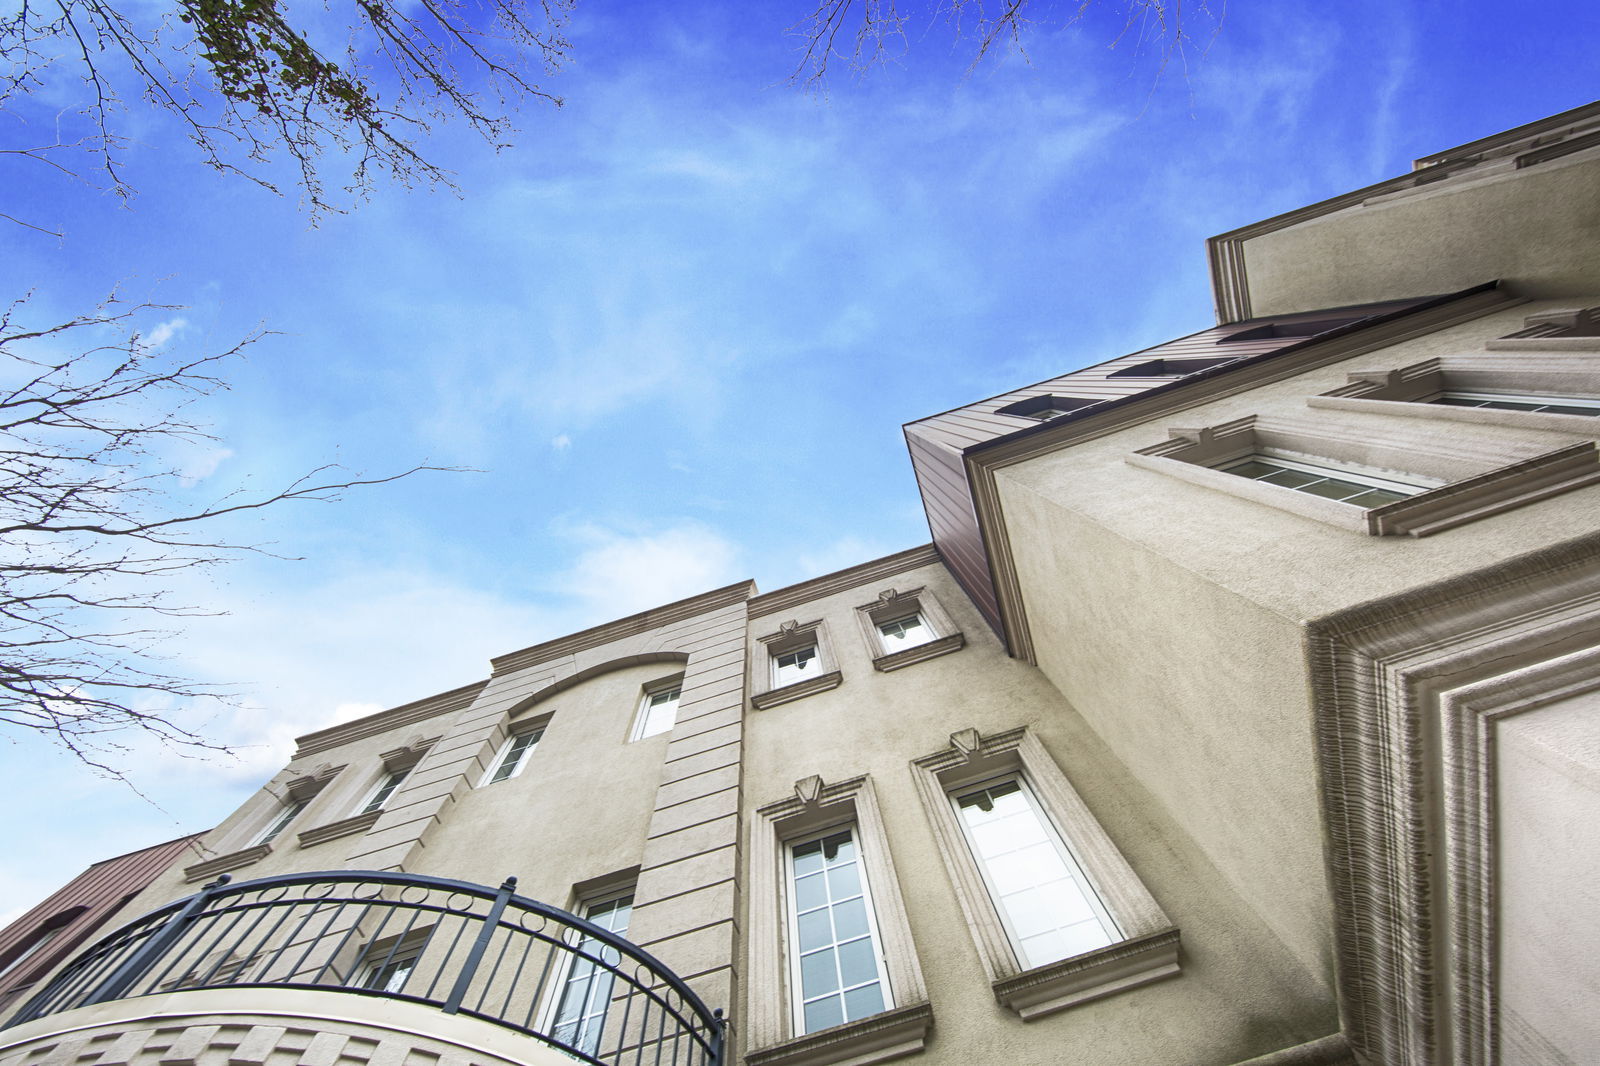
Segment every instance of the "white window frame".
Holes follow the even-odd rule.
[[[885,1004],[879,1014],[892,1010],[896,1006],[893,984],[884,952],[884,940],[878,924],[865,848],[860,830],[854,821],[844,821],[784,842],[784,897],[789,968],[788,983],[792,1031],[798,1035],[806,1035],[798,922],[799,916],[794,857],[797,848],[849,829],[855,847],[857,871],[872,944],[875,970]],[[865,1020],[849,1019],[840,1024]]]
[[[366,795],[356,811],[356,815],[372,814],[384,810],[414,768],[414,764],[401,768],[385,768],[383,775],[376,784]]]
[[[950,747],[913,760],[914,778],[939,848],[998,1003],[1028,1021],[1095,999],[1121,992],[1179,973],[1179,934],[1038,739],[1024,727],[984,737],[975,728],[952,733]],[[1123,939],[1110,945],[1036,967],[1025,968],[969,841],[951,797],[1008,776],[1020,778],[1029,788],[1045,824],[1053,826]]]
[[[1286,470],[1359,485],[1366,489],[1374,489],[1410,497],[1443,484],[1441,480],[1420,475],[1407,475],[1411,480],[1405,481],[1384,477],[1351,464],[1323,460],[1313,463],[1289,456],[1273,449],[1260,449],[1247,455],[1221,463],[1216,469],[1291,491],[1304,492],[1304,487],[1280,485],[1247,475],[1238,474],[1235,468],[1244,464],[1253,462]],[[1311,493],[1305,493],[1325,500],[1334,498]]]
[[[1015,782],[1047,838],[1063,861],[1063,865],[1109,938],[1108,945],[1127,939],[1085,873],[1082,864],[1022,773],[1017,771],[951,788],[946,794],[969,851],[989,893],[990,901],[1006,931],[1019,965],[1024,965],[1025,951],[1010,914],[1003,905],[1000,892],[989,865],[984,859],[961,808],[960,799],[981,790]]]
[[[813,642],[782,650],[771,651],[772,688],[778,688],[810,680],[822,673],[820,648]],[[794,663],[786,663],[785,659],[793,659]]]
[[[277,811],[269,822],[252,837],[247,847],[269,846],[285,832],[288,828],[304,811],[309,804],[309,798],[279,803]]]
[[[1582,408],[1594,410],[1600,416],[1600,399],[1589,397],[1509,393],[1488,391],[1446,389],[1441,394],[1438,400],[1457,399],[1481,401],[1491,409],[1520,411],[1520,408],[1493,408],[1495,402],[1512,402],[1520,404]],[[1545,412],[1535,410],[1522,413],[1536,414]],[[1576,417],[1591,417],[1585,415]]]
[[[523,772],[542,739],[546,726],[542,723],[511,732],[497,750],[487,769],[478,782],[480,788],[515,778]],[[516,746],[526,740],[526,747],[516,755],[515,765],[502,777],[497,777],[507,760],[512,757]]]
[[[575,957],[570,951],[561,950],[545,1002],[540,1010],[540,1031],[554,1036],[562,1004],[571,980]],[[589,921],[593,921],[588,912],[620,901],[626,897],[629,901],[629,924],[631,928],[633,912],[637,905],[637,885],[632,879],[622,883],[609,878],[609,887],[577,896],[569,908],[570,912]],[[607,1007],[600,1015],[599,1040],[604,1040],[606,1023],[610,1015],[609,1001]],[[607,1002],[613,997],[615,977],[607,975],[613,986],[606,993]],[[620,932],[611,930],[621,937],[628,937],[625,929]],[[597,1054],[602,1045],[597,1042],[596,1050],[589,1054]],[[580,942],[568,947],[582,947]],[[580,1022],[585,1015],[580,1014]]]
[[[675,727],[681,702],[684,674],[677,675],[644,685],[637,708],[629,740],[633,742],[670,732]],[[663,727],[651,728],[652,700],[668,691],[676,694],[672,702],[672,720]]]

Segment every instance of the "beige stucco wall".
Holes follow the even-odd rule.
[[[1509,716],[1495,731],[1495,825],[1499,878],[1494,894],[1498,958],[1499,1049],[1503,1066],[1543,1066],[1546,1062],[1589,1062],[1600,1048],[1600,1019],[1594,1007],[1600,1000],[1600,931],[1593,917],[1600,912],[1600,849],[1594,848],[1593,827],[1600,822],[1600,695],[1592,691]]]
[[[1503,169],[1489,176],[1472,170],[1431,185],[1384,197],[1246,240],[1244,250],[1252,314],[1257,317],[1405,297],[1445,293],[1494,279],[1504,280],[1529,296],[1566,298],[1591,293],[1600,274],[1600,149],[1591,149],[1519,171]]]
[[[932,1064],[986,1062],[1219,1066],[1324,1036],[1338,1028],[1330,991],[1291,956],[1148,791],[1138,783],[1040,671],[1008,658],[942,567],[931,565],[752,621],[752,636],[760,637],[786,619],[827,621],[844,681],[838,688],[747,715],[745,832],[763,831],[754,809],[791,795],[795,780],[815,773],[831,783],[868,773],[875,788],[935,1019],[932,1041],[920,1060]],[[909,761],[948,746],[950,733],[970,727],[988,735],[1022,726],[1037,735],[1183,935],[1182,975],[1026,1023],[996,1003],[913,781]],[[886,674],[874,671],[853,608],[874,601],[883,586],[904,590],[923,584],[932,589],[968,638],[964,649]],[[748,907],[777,906],[777,901],[752,898]],[[745,1002],[736,1017],[749,1017],[758,1005]]]
[[[1301,632],[1307,619],[1465,572],[1590,532],[1600,525],[1600,487],[1581,489],[1428,537],[1371,537],[1130,464],[1129,453],[1167,440],[1169,427],[1211,426],[1250,415],[1293,420],[1359,439],[1404,429],[1492,447],[1553,449],[1582,438],[1561,432],[1406,418],[1399,404],[1394,415],[1311,409],[1304,398],[1344,385],[1350,370],[1399,367],[1440,355],[1464,355],[1521,326],[1523,315],[1551,304],[1527,304],[1182,412],[1157,423],[1140,424],[998,471],[1002,507],[1039,665],[1117,757],[1308,969],[1330,980],[1330,905],[1323,868],[1312,732]]]
[[[639,865],[669,737],[667,733],[630,743],[629,737],[644,685],[683,672],[680,665],[653,663],[607,672],[528,707],[518,717],[553,715],[539,743],[520,776],[482,788],[475,779],[452,807],[450,827],[431,836],[428,844],[407,867],[408,871],[495,885],[508,874],[519,875],[519,893],[567,908],[574,885]]]
[[[69,1066],[91,1062],[101,1066],[322,1066],[560,1066],[574,1060],[528,1037],[479,1020],[409,1003],[316,991],[253,988],[183,992],[116,1001],[47,1017],[0,1033],[0,1066]]]

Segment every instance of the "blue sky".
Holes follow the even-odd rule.
[[[94,860],[215,824],[283,763],[296,734],[485,677],[488,657],[746,576],[770,589],[927,540],[899,424],[1211,324],[1204,237],[1407,170],[1410,159],[1590,100],[1600,11],[1590,0],[1538,4],[1234,1],[1208,54],[1165,69],[1125,37],[1111,7],[1065,29],[1045,22],[1028,37],[1029,63],[1010,57],[970,73],[943,31],[915,24],[904,61],[815,96],[784,84],[796,56],[783,30],[803,5],[578,3],[570,68],[548,81],[567,106],[528,105],[515,146],[496,155],[462,129],[443,128],[427,149],[456,173],[461,195],[381,187],[369,203],[311,226],[297,202],[206,170],[164,120],[135,105],[131,205],[11,161],[0,172],[6,210],[64,230],[61,240],[11,226],[0,230],[0,292],[33,295],[40,318],[85,311],[112,290],[185,307],[156,318],[186,352],[227,346],[261,324],[272,330],[202,411],[222,441],[178,456],[201,503],[241,484],[274,488],[325,461],[376,474],[427,461],[481,472],[422,475],[333,503],[287,507],[238,523],[235,533],[302,561],[256,558],[182,583],[178,593],[226,614],[193,622],[165,648],[179,670],[243,687],[241,708],[203,726],[241,751],[237,760],[202,763],[138,748],[126,766],[147,800],[23,736],[0,746],[0,764],[15,800],[3,814],[9,857],[0,867],[0,917],[27,907]]]

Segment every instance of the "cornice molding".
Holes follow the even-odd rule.
[[[469,706],[488,682],[480,681],[462,687],[297,738],[297,749],[293,759],[298,759],[332,749],[351,742],[380,734],[402,726],[425,721]]]
[[[830,595],[941,561],[933,544],[927,544],[779,589],[750,599],[747,604],[747,617],[756,618],[780,612]]]
[[[602,625],[506,654],[491,659],[492,673],[497,675],[534,666],[671,624],[749,600],[756,592],[755,582],[747,580],[645,611]]]

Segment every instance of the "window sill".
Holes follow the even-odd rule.
[[[309,847],[346,836],[364,832],[377,821],[382,812],[378,810],[356,815],[345,819],[309,829],[298,835],[299,847],[304,848]]]
[[[965,642],[963,634],[958,632],[907,649],[873,658],[873,665],[876,670],[886,672],[902,668],[961,649]]]
[[[1093,952],[1056,962],[993,982],[996,1001],[1015,1012],[1025,1022],[1074,1006],[1179,974],[1179,930],[1172,928],[1114,944]]]
[[[1594,442],[1583,442],[1439,487],[1407,499],[1365,511],[1368,532],[1374,535],[1406,534],[1415,537],[1425,536],[1582,487],[1600,482],[1600,455]]]
[[[887,1011],[870,1017],[836,1026],[748,1053],[745,1059],[746,1066],[860,1066],[889,1061],[923,1051],[933,1024],[931,1004],[925,1002]]]
[[[251,847],[189,866],[184,869],[185,883],[191,883],[209,879],[216,875],[249,865],[270,854],[272,850],[271,844],[259,844]]]
[[[766,709],[837,687],[842,683],[842,675],[838,670],[757,694],[751,698],[752,706],[759,710]]]

